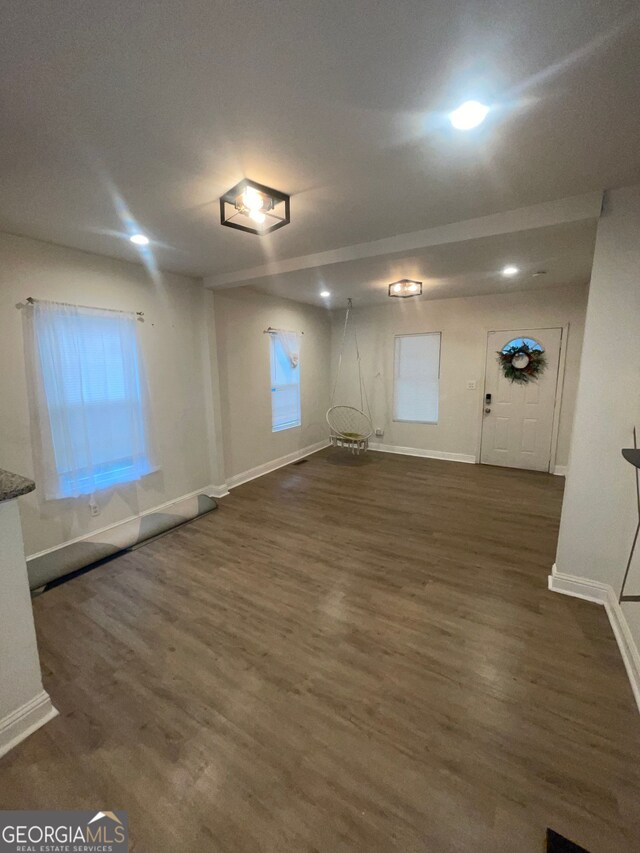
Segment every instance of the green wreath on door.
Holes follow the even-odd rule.
[[[547,367],[547,361],[544,351],[540,348],[530,346],[525,342],[508,347],[497,353],[498,358],[503,374],[509,381],[519,384],[526,384],[537,380]]]

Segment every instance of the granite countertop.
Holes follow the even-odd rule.
[[[28,493],[35,489],[35,481],[0,468],[0,502],[6,501]]]

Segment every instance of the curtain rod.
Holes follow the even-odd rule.
[[[97,310],[115,313],[130,313],[132,312],[123,311],[118,309],[100,308],[93,306],[78,305],[74,303],[62,302],[57,302],[50,300],[46,300],[54,302],[52,304],[81,308],[86,308],[92,310]],[[43,300],[31,297],[27,297],[26,302],[30,304],[34,304]],[[143,317],[145,312],[139,311],[135,312],[136,316]]]
[[[282,329],[271,327],[269,326],[267,329],[263,330],[264,335],[265,334],[272,334],[278,332],[289,332],[293,330],[290,330]],[[301,332],[296,332],[296,333],[304,335],[304,331],[299,331]]]

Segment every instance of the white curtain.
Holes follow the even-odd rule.
[[[280,342],[293,368],[298,366],[300,358],[300,335],[298,332],[282,330],[278,330],[274,333]]]
[[[46,498],[66,498],[89,494],[118,484],[137,480],[154,469],[150,456],[145,392],[138,346],[136,315],[43,301],[33,304],[31,318],[33,393],[32,400],[37,422],[40,475]]]
[[[299,426],[301,422],[300,383],[300,366],[299,337],[297,333],[277,331],[271,335],[271,380],[272,402],[272,428],[273,432]]]

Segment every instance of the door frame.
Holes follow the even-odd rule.
[[[570,327],[570,323],[548,326],[534,326],[530,327],[542,330],[561,329],[560,346],[554,403],[549,463],[547,471],[551,473],[564,476],[566,472],[566,466],[556,466],[556,460],[563,392],[568,339]],[[480,385],[481,393],[477,424],[476,463],[481,464],[482,435],[484,419],[483,415],[486,381],[486,370],[488,342],[488,335],[497,332],[527,331],[529,329],[500,329],[484,328],[484,346]]]

